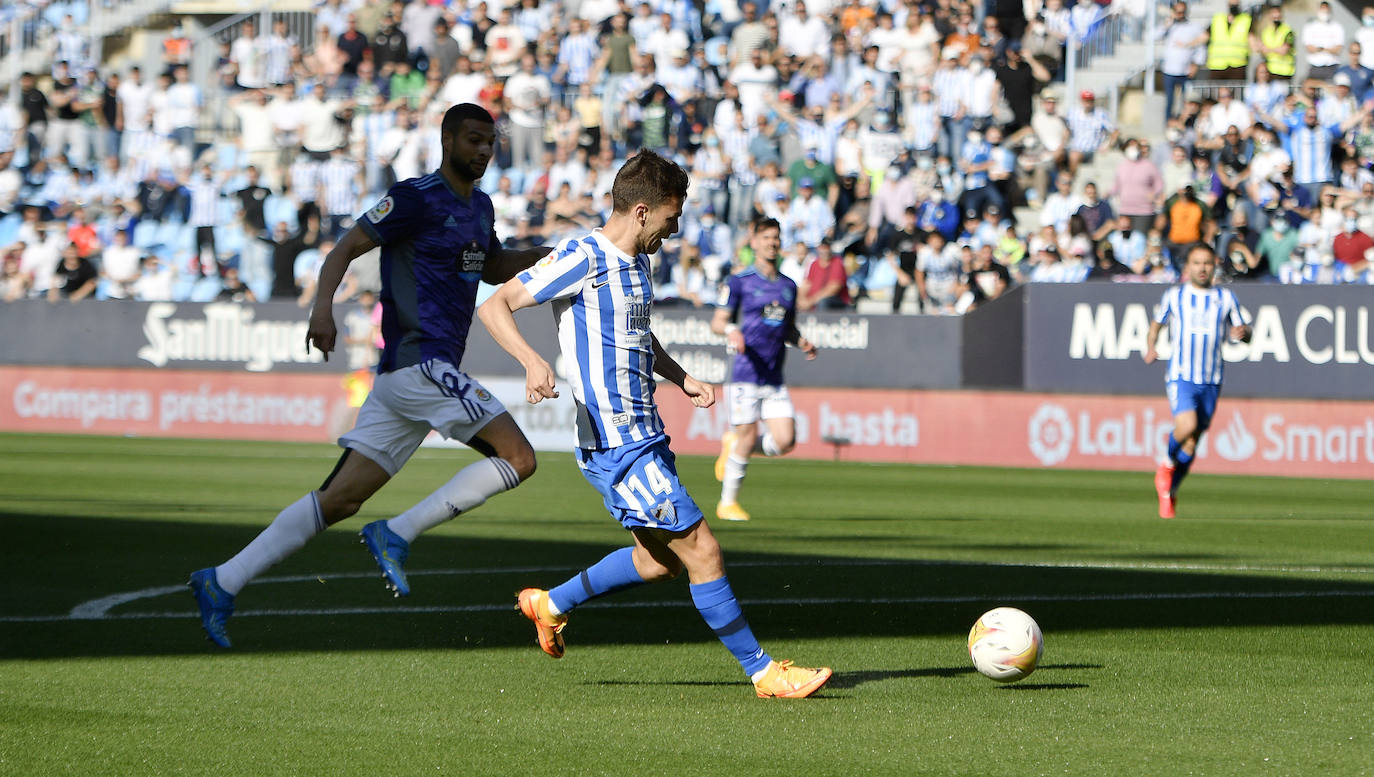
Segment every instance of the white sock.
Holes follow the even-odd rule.
[[[732,453],[727,459],[725,467],[721,496],[721,503],[732,503],[737,501],[737,496],[748,466],[748,458],[742,459],[738,458]]]
[[[774,437],[766,430],[761,434],[756,437],[755,452],[770,457],[781,455],[781,451]]]
[[[324,530],[326,525],[320,512],[317,496],[312,491],[280,512],[269,526],[236,555],[216,568],[216,576],[220,586],[231,595],[237,595],[247,583],[300,548],[314,536]]]
[[[469,465],[458,472],[452,479],[421,501],[400,515],[387,521],[389,528],[409,543],[425,531],[478,506],[494,495],[513,488],[521,482],[518,474],[508,462],[498,457],[490,457]]]

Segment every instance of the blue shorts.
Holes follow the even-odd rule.
[[[583,475],[599,492],[607,509],[626,529],[655,528],[675,532],[686,531],[703,519],[702,512],[679,481],[674,455],[670,450],[668,437],[660,435],[650,439],[606,450],[577,449],[578,465]]]
[[[1176,380],[1167,382],[1166,389],[1172,413],[1175,417],[1182,412],[1195,411],[1197,416],[1198,432],[1204,431],[1209,427],[1217,404],[1221,387],[1215,384],[1198,384],[1186,381]]]

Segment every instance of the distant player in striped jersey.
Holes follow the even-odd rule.
[[[691,598],[704,619],[749,675],[759,696],[804,697],[821,687],[831,674],[829,669],[806,669],[771,660],[755,639],[727,580],[721,551],[700,510],[679,480],[672,452],[654,401],[655,373],[677,385],[696,407],[709,407],[715,400],[713,387],[688,375],[661,346],[649,328],[652,299],[650,253],[658,251],[664,239],[676,232],[689,181],[684,169],[646,149],[627,161],[612,182],[613,211],[603,228],[568,243],[507,283],[479,309],[479,316],[496,341],[525,367],[527,399],[532,404],[557,395],[553,369],[522,337],[512,313],[517,310],[551,302],[576,407],[577,461],[584,476],[601,494],[606,507],[632,535],[634,545],[615,551],[553,590],[525,589],[518,596],[519,609],[535,624],[540,648],[556,659],[565,653],[562,632],[571,609],[594,597],[689,572]]]
[[[1172,350],[1166,380],[1167,391],[1175,426],[1168,439],[1167,460],[1158,467],[1155,479],[1160,518],[1175,517],[1177,489],[1190,469],[1200,440],[1212,420],[1221,388],[1224,365],[1221,349],[1228,339],[1249,342],[1252,331],[1233,293],[1229,289],[1214,287],[1217,265],[1215,253],[1206,245],[1198,244],[1189,250],[1184,268],[1185,282],[1166,291],[1148,334],[1148,346],[1143,358],[1148,365],[1157,359],[1156,340],[1164,325],[1169,325]]]
[[[411,542],[422,532],[482,504],[489,497],[515,487],[535,471],[535,457],[530,444],[499,400],[459,369],[475,307],[479,281],[501,284],[550,251],[546,248],[507,252],[493,233],[494,209],[487,195],[476,188],[494,151],[496,131],[491,114],[474,103],[450,107],[441,124],[442,163],[433,174],[399,182],[346,232],[323,262],[306,341],[327,355],[334,350],[337,332],[332,309],[333,296],[352,260],[381,245],[383,347],[372,390],[359,411],[355,427],[338,439],[345,452],[322,485],[291,505],[239,553],[221,565],[193,572],[190,582],[208,638],[223,648],[231,645],[224,626],[244,585],[328,527],[350,516],[399,471],[431,429],[467,444],[487,457],[462,469],[447,483],[401,515],[363,526],[362,537],[396,596],[410,592],[403,567]]]
[[[711,325],[712,331],[726,336],[730,350],[736,354],[727,391],[730,429],[724,436],[714,472],[723,485],[716,516],[722,520],[747,521],[750,517],[736,499],[752,453],[781,457],[793,449],[795,442],[794,408],[781,374],[787,345],[796,345],[808,359],[816,358],[816,347],[802,336],[795,323],[797,288],[795,282],[778,272],[777,263],[781,247],[779,222],[767,217],[754,223],[749,243],[755,258],[753,267],[729,278]],[[765,424],[762,435],[757,432],[759,419]]]

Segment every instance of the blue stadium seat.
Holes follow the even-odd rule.
[[[281,222],[287,223],[289,231],[293,233],[299,228],[295,206],[291,202],[289,198],[275,194],[266,198],[264,202],[264,220],[270,231],[276,223]]]
[[[896,282],[896,272],[890,263],[880,258],[869,259],[870,271],[864,284],[865,288],[869,290],[892,288]]]
[[[148,220],[141,220],[136,224],[133,234],[133,244],[138,247],[146,250],[157,243],[158,223]]]
[[[192,286],[190,292],[189,301],[194,302],[206,302],[213,301],[222,289],[222,284],[218,277],[206,277],[197,280]]]
[[[21,215],[17,213],[13,213],[0,220],[0,247],[7,246],[15,242],[17,238],[22,219]]]

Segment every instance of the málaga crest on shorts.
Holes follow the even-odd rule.
[[[385,218],[394,210],[395,204],[393,198],[388,194],[370,210],[365,215],[368,220],[374,223],[380,222]]]

